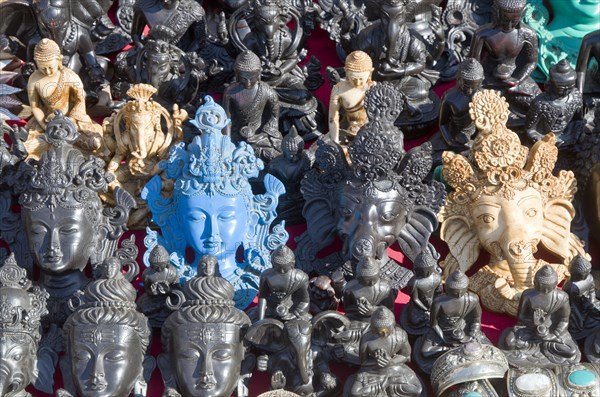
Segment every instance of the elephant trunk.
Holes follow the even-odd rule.
[[[5,364],[0,364],[0,396],[9,396],[25,388],[24,382],[21,376],[16,375],[12,373],[11,369]]]

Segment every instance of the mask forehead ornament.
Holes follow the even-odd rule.
[[[36,364],[38,344],[41,338],[41,317],[47,314],[46,303],[48,295],[44,290],[32,284],[28,278],[26,270],[17,265],[14,254],[11,254],[4,262],[0,269],[0,396],[16,396],[21,394],[27,386],[37,378]],[[15,347],[20,348],[21,353],[18,359],[11,353]]]
[[[222,107],[215,103],[210,96],[206,96],[204,103],[198,110],[192,123],[202,132],[186,147],[184,143],[179,143],[171,147],[169,158],[159,163],[165,177],[174,182],[174,194],[170,197],[165,197],[160,194],[162,183],[160,177],[156,176],[143,189],[142,198],[146,200],[153,214],[153,220],[161,227],[162,237],[152,232],[146,242],[149,253],[157,242],[178,256],[178,271],[182,280],[188,280],[195,275],[199,258],[207,253],[218,256],[221,275],[234,285],[236,292],[235,300],[238,307],[247,307],[256,294],[260,272],[270,266],[270,251],[285,243],[288,237],[282,225],[276,225],[271,232],[269,227],[276,217],[277,198],[286,191],[282,183],[270,174],[264,176],[265,193],[256,196],[252,191],[249,179],[258,177],[265,166],[248,143],[233,144],[229,136],[223,135],[221,131],[230,122]],[[193,247],[196,258],[191,265],[185,263],[185,251],[188,246]],[[202,222],[186,221],[190,212],[202,212]],[[237,262],[236,255],[239,247],[243,248],[244,259],[242,263]],[[233,210],[220,213],[225,203],[230,203]],[[210,229],[211,233],[199,232],[197,227]],[[220,233],[214,233],[217,226]]]
[[[381,83],[367,91],[364,103],[369,121],[359,131],[356,137],[348,147],[349,162],[339,144],[320,142],[315,157],[316,168],[308,173],[302,183],[302,191],[306,202],[304,213],[308,226],[308,231],[298,239],[296,254],[299,267],[308,272],[313,271],[328,274],[349,259],[368,256],[381,260],[386,258],[385,250],[397,240],[403,252],[412,260],[428,246],[429,235],[437,226],[436,214],[442,205],[445,195],[443,184],[426,179],[432,166],[431,146],[428,142],[405,153],[403,146],[403,134],[393,123],[402,110],[402,99],[390,83]],[[330,244],[337,233],[345,243],[342,252],[321,260],[316,257],[318,251]],[[396,263],[392,267],[382,262],[382,274],[404,285],[410,277],[408,273],[401,275],[387,269],[397,269]],[[370,209],[377,208],[377,219],[369,219]]]
[[[448,242],[450,254],[443,263],[447,274],[458,267],[463,271],[468,270],[477,259],[482,246],[492,255],[491,264],[473,277],[470,288],[479,293],[485,306],[492,310],[516,314],[518,293],[533,286],[532,274],[544,264],[533,257],[540,243],[564,262],[555,266],[563,279],[570,259],[579,253],[585,255],[581,241],[570,233],[570,223],[575,215],[571,202],[576,191],[576,184],[573,172],[561,170],[557,175],[553,174],[558,152],[554,134],[549,133],[529,150],[520,144],[518,136],[506,127],[509,113],[506,101],[499,93],[489,90],[483,90],[475,95],[470,105],[470,114],[479,132],[474,142],[469,158],[448,151],[443,154],[443,176],[453,190],[449,195],[445,205],[439,215],[442,239]],[[494,293],[498,304],[484,298]],[[494,288],[495,280],[503,278],[514,283],[499,281]],[[491,288],[489,295],[479,288]]]

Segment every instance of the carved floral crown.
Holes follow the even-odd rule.
[[[40,331],[40,323],[41,317],[47,314],[46,301],[49,295],[46,291],[36,286],[32,287],[32,282],[28,279],[26,270],[18,266],[15,259],[14,254],[11,254],[0,268],[0,331],[22,333],[30,335],[35,341],[39,341],[41,336]]]
[[[63,116],[60,111],[55,111],[55,117],[48,124],[45,134],[45,140],[52,145],[50,149],[42,155],[41,160],[31,160],[22,162],[9,182],[14,185],[16,192],[20,194],[20,204],[29,209],[34,210],[45,205],[54,206],[83,207],[90,202],[90,198],[107,189],[107,185],[114,180],[114,176],[104,171],[105,165],[104,161],[94,156],[84,157],[82,153],[73,146],[79,135],[75,126],[69,118]]]
[[[244,195],[250,201],[252,193],[248,180],[257,176],[264,167],[263,161],[255,156],[253,148],[243,141],[237,146],[232,143],[230,137],[222,134],[222,130],[230,121],[222,107],[214,102],[210,96],[205,96],[203,105],[198,108],[195,118],[192,122],[201,132],[201,136],[196,136],[191,144],[186,147],[183,141],[171,147],[169,159],[161,161],[160,168],[164,170],[167,178],[175,180],[175,195],[195,195],[203,193],[210,195],[217,193],[228,196]]]
[[[406,207],[410,208],[420,205],[427,205],[437,212],[442,205],[445,197],[443,185],[439,182],[427,180],[427,177],[432,166],[432,148],[429,142],[405,152],[403,146],[403,133],[393,124],[403,109],[403,99],[396,89],[389,83],[381,83],[367,91],[364,104],[369,120],[360,130],[357,136],[348,148],[349,155],[351,162],[349,169],[351,176],[348,183],[361,188],[368,197],[374,195],[376,190],[385,191],[396,190],[400,193]]]
[[[457,204],[463,204],[477,200],[481,194],[499,195],[507,199],[514,197],[515,191],[521,191],[530,186],[539,192],[545,201],[555,198],[563,198],[571,201],[576,191],[576,182],[572,171],[561,170],[556,177],[552,174],[558,155],[555,134],[549,133],[529,150],[520,144],[518,135],[507,128],[506,124],[509,115],[508,104],[498,92],[490,90],[483,90],[474,95],[470,106],[470,114],[479,132],[473,144],[471,159],[451,152],[443,152],[443,177],[454,190],[449,194],[447,207]]]

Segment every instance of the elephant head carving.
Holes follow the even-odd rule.
[[[431,146],[428,142],[405,153],[403,146],[403,133],[392,124],[401,109],[401,98],[390,84],[382,83],[370,89],[366,94],[365,107],[369,120],[360,130],[356,138],[348,147],[348,159],[340,146],[332,142],[321,142],[315,156],[317,168],[308,173],[302,183],[302,191],[306,201],[304,212],[314,253],[330,244],[335,236],[340,236],[343,245],[339,257],[339,262],[356,261],[362,257],[375,258],[385,263],[387,259],[386,249],[397,241],[406,257],[413,259],[425,249],[429,249],[428,239],[438,225],[436,215],[446,197],[442,183],[426,179],[432,165]],[[301,266],[313,265],[306,270],[313,270],[317,261],[303,250],[306,245],[307,237],[301,236],[296,254]]]
[[[490,254],[490,263],[483,270],[488,276],[476,275],[474,288],[480,292],[484,304],[493,310],[495,304],[487,304],[479,288],[490,288],[479,284],[486,280],[494,286],[492,292],[515,303],[510,306],[514,309],[500,311],[516,312],[516,303],[521,291],[533,287],[533,276],[542,263],[534,255],[541,246],[561,260],[555,266],[561,275],[566,276],[568,261],[577,254],[585,254],[580,240],[570,233],[570,224],[574,217],[575,211],[571,202],[576,191],[576,183],[572,171],[560,171],[556,176],[552,173],[557,159],[558,151],[553,134],[549,134],[529,150],[520,144],[519,137],[505,126],[508,116],[508,104],[497,92],[485,90],[475,95],[471,104],[470,114],[480,133],[475,140],[470,158],[449,152],[443,153],[443,176],[453,189],[439,215],[441,223],[441,238],[448,243],[450,253],[444,262],[446,275],[457,268],[466,272],[477,260],[482,248]]]

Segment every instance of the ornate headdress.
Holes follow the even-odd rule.
[[[372,315],[371,320],[371,326],[375,328],[389,328],[394,326],[396,322],[394,314],[391,310],[384,306],[379,306]]]
[[[549,76],[550,81],[552,81],[564,84],[571,84],[575,85],[577,78],[577,74],[570,65],[569,61],[565,58],[557,63],[550,69]]]
[[[304,147],[304,142],[303,138],[299,136],[296,127],[292,126],[289,132],[283,137],[281,145],[283,151],[287,151],[291,153],[296,153]]]
[[[510,12],[520,12],[525,8],[526,2],[525,0],[495,0],[494,4],[498,9]]]
[[[171,147],[169,160],[160,161],[160,168],[165,170],[165,177],[175,181],[174,194],[175,200],[181,195],[191,196],[201,194],[213,195],[217,193],[227,196],[243,195],[249,203],[252,197],[252,193],[248,180],[257,177],[264,166],[263,162],[255,156],[254,151],[246,142],[242,142],[237,146],[232,143],[230,137],[223,135],[221,131],[230,121],[222,107],[214,102],[211,96],[206,96],[204,104],[198,108],[194,119],[191,123],[202,131],[201,136],[196,136],[191,144],[186,147],[183,141]]]
[[[295,256],[293,252],[290,248],[285,245],[282,245],[273,252],[271,256],[271,260],[272,264],[282,265],[295,264]]]
[[[104,171],[105,165],[104,161],[94,156],[87,158],[77,149],[72,146],[80,135],[72,121],[57,111],[53,120],[48,123],[45,138],[52,145],[48,151],[43,154],[40,160],[31,160],[20,164],[15,176],[11,181],[14,185],[17,193],[21,193],[19,202],[23,207],[34,210],[45,205],[86,208],[92,204],[92,197],[106,190],[108,184],[114,180],[114,176]]]
[[[169,263],[170,259],[169,253],[167,251],[162,245],[156,245],[151,251],[149,257],[149,261],[151,264],[154,263]]]
[[[251,72],[261,72],[262,68],[261,62],[258,56],[251,51],[247,50],[241,53],[236,57],[235,61],[234,70],[238,71]]]
[[[472,151],[474,162],[457,153],[443,152],[443,176],[454,191],[449,194],[445,209],[440,215],[441,220],[455,213],[469,211],[465,204],[477,200],[481,194],[500,195],[507,199],[514,197],[515,191],[521,191],[531,186],[540,192],[544,201],[556,198],[564,198],[572,200],[576,190],[574,174],[570,171],[561,170],[557,177],[552,174],[557,158],[558,150],[555,145],[556,140],[554,134],[550,133],[534,145],[530,151],[520,144],[519,136],[506,127],[509,113],[508,105],[503,97],[495,91],[484,90],[475,94],[470,105],[470,114],[480,132],[474,142]]]
[[[37,286],[32,286],[32,282],[28,279],[26,270],[18,266],[13,253],[4,262],[0,270],[0,332],[23,333],[29,335],[38,343],[41,337],[40,330],[40,323],[41,317],[47,314],[46,301],[49,295],[45,290],[41,289]]]
[[[47,38],[43,38],[35,47],[34,52],[34,61],[47,61],[58,57],[62,58],[62,54],[60,48],[56,42],[52,40]]]
[[[360,72],[373,71],[373,63],[371,57],[366,53],[362,51],[353,51],[346,57],[345,64],[345,68],[347,71]]]
[[[539,269],[536,273],[534,277],[535,282],[541,284],[548,285],[552,285],[556,286],[558,283],[558,275],[556,271],[549,265],[545,265]]]
[[[484,71],[482,66],[478,60],[469,57],[459,64],[458,69],[458,74],[463,80],[470,81],[484,80]]]
[[[412,208],[418,205],[429,205],[436,213],[444,201],[444,189],[442,183],[425,181],[432,165],[431,144],[427,143],[413,149],[406,153],[403,148],[403,134],[398,128],[394,126],[394,122],[402,111],[402,100],[397,90],[390,83],[381,83],[367,91],[364,104],[369,120],[360,130],[357,136],[348,148],[351,164],[350,169],[351,177],[348,182],[355,186],[360,186],[367,196],[374,195],[376,190],[387,191],[394,189],[401,193],[401,197],[406,208]]]
[[[445,285],[448,288],[456,290],[460,289],[464,289],[468,288],[469,280],[467,276],[462,272],[457,270],[451,273],[446,280]]]
[[[582,274],[590,272],[592,268],[592,266],[591,262],[581,255],[576,255],[572,260],[570,266],[570,270],[571,274]]]

